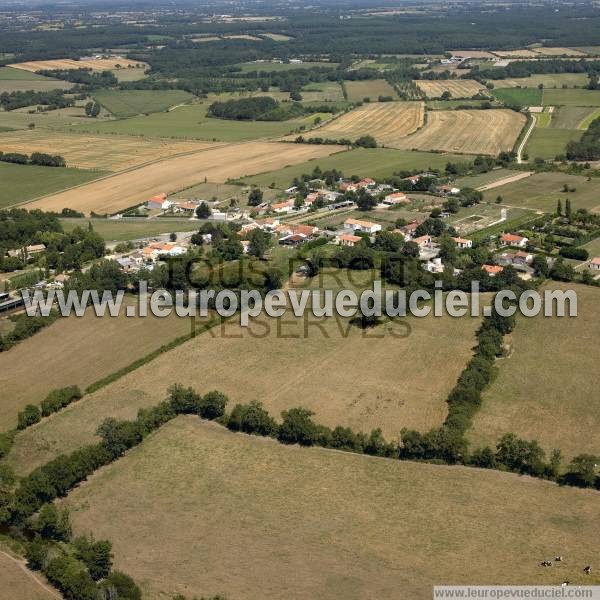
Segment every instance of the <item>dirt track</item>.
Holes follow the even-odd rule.
[[[145,201],[159,192],[173,193],[204,181],[222,183],[230,179],[243,177],[277,169],[288,165],[301,163],[314,158],[326,156],[339,151],[340,147],[267,142],[249,142],[211,148],[182,156],[166,159],[92,182],[88,184],[45,197],[26,204],[27,209],[39,209],[47,211],[59,211],[67,207],[88,214],[93,211],[100,214],[117,212]]]
[[[512,183],[531,176],[534,172],[523,172],[491,183],[477,188],[480,191],[485,191],[499,187],[507,184]]]

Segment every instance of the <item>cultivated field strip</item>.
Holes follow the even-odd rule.
[[[506,109],[495,109],[491,110],[474,110],[430,111],[427,116],[427,124],[414,134],[400,140],[396,147],[403,149],[430,150],[471,154],[497,155],[500,151],[511,150],[526,122],[525,116]]]
[[[336,139],[344,138],[353,140],[360,136],[369,135],[373,136],[379,144],[395,148],[399,140],[414,132],[423,125],[424,117],[424,102],[389,102],[387,103],[374,103],[366,104],[328,123],[314,132],[314,136]]]
[[[117,65],[123,68],[135,67],[139,65],[146,66],[145,64],[138,61],[133,61],[123,57],[117,57],[110,59],[84,60],[62,59],[33,61],[17,63],[12,64],[8,66],[18,69],[33,72],[44,70],[65,70],[88,69],[95,71],[105,71],[118,69]]]
[[[59,211],[66,207],[87,213],[114,213],[145,201],[159,192],[172,193],[207,180],[214,183],[223,183],[227,180],[260,173],[303,162],[339,151],[338,147],[269,142],[250,142],[246,143],[207,147],[203,150],[163,160],[93,182],[87,185],[42,198],[26,205],[28,209],[39,209],[49,211]]]
[[[438,80],[432,81],[418,80],[414,82],[425,94],[429,98],[440,98],[445,91],[449,92],[453,98],[469,98],[487,89],[481,84],[474,80]]]
[[[217,145],[208,142],[147,138],[135,136],[80,134],[35,129],[28,131],[5,132],[0,134],[0,150],[4,152],[16,152],[30,154],[34,152],[45,152],[51,154],[58,154],[64,157],[68,166],[89,169],[100,169],[106,171],[122,171],[142,164],[171,156],[205,149]]]

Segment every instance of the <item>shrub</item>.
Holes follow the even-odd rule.
[[[41,414],[45,417],[53,413],[57,412],[71,403],[82,398],[83,395],[78,386],[70,386],[64,388],[52,390],[41,403]]]
[[[40,409],[36,405],[29,404],[22,411],[18,413],[18,423],[17,427],[20,431],[40,421],[42,416]]]
[[[222,417],[225,413],[225,407],[228,402],[227,396],[217,391],[211,391],[201,398],[198,407],[198,413],[201,418],[212,420]]]
[[[302,408],[294,408],[282,412],[283,421],[279,428],[277,436],[279,441],[285,444],[299,444],[305,446],[310,446],[316,443],[318,435],[318,428],[311,418],[314,414],[312,411]]]
[[[228,420],[227,427],[233,431],[240,431],[245,433],[263,436],[270,436],[275,434],[277,430],[277,425],[275,421],[262,406],[261,402],[253,401],[249,405],[238,404],[234,407]]]

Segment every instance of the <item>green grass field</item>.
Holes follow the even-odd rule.
[[[229,142],[278,137],[288,134],[301,127],[310,127],[317,116],[325,118],[329,115],[314,115],[286,121],[234,121],[207,117],[208,104],[195,104],[178,107],[168,112],[159,112],[145,116],[139,116],[126,119],[101,123],[87,123],[76,128],[77,131],[87,131],[95,133],[110,133],[147,136],[152,137],[178,138],[225,141]]]
[[[544,129],[549,127],[551,122],[552,114],[547,112],[545,112],[536,114],[536,127],[540,129]]]
[[[47,91],[57,89],[70,89],[74,84],[66,82],[18,69],[7,67],[0,67],[0,93],[31,90],[36,91]]]
[[[493,202],[498,195],[502,196],[504,204],[519,207],[535,209],[550,212],[555,212],[558,199],[562,199],[563,205],[566,198],[571,200],[573,209],[584,208],[591,210],[600,207],[600,179],[593,178],[588,182],[586,177],[569,175],[556,172],[536,173],[525,179],[484,192],[485,200]],[[561,191],[566,183],[571,188],[576,188],[575,192],[565,193]]]
[[[458,178],[455,182],[458,187],[465,187],[478,188],[512,176],[518,175],[520,171],[505,169],[495,169],[491,171],[477,175]]]
[[[341,86],[336,82],[315,82],[308,84],[302,88],[301,92],[303,100],[312,101],[342,101],[344,100]]]
[[[328,67],[333,68],[337,67],[338,63],[320,62],[305,62],[301,63],[243,63],[238,65],[243,72],[258,72],[263,71],[267,72],[282,71],[297,69],[307,69],[315,67]]]
[[[546,159],[553,159],[556,155],[565,154],[567,142],[579,140],[583,132],[578,130],[543,128],[536,127],[533,132],[527,143],[526,150],[529,155],[530,160],[540,157]]]
[[[553,129],[569,129],[574,130],[578,129],[585,130],[595,115],[600,115],[600,110],[592,107],[564,106],[556,108],[551,115],[551,119],[549,127]]]
[[[513,103],[525,106],[538,106],[542,104],[542,91],[536,88],[505,88],[501,89],[496,89],[492,90],[492,95],[499,100],[506,103]]]
[[[600,290],[592,287],[570,284],[552,284],[550,288],[575,289],[578,300],[578,316],[573,318],[548,318],[541,315],[534,318],[519,317],[515,331],[511,337],[512,353],[509,359],[498,361],[499,375],[484,395],[482,408],[475,418],[471,438],[476,445],[494,444],[503,433],[510,431],[528,439],[537,439],[547,451],[558,447],[569,457],[584,452],[600,456],[600,413],[596,408],[597,398],[597,381],[591,374],[596,368],[597,358],[600,354],[600,323],[597,310],[600,300]]]
[[[542,74],[532,75],[528,77],[493,81],[497,88],[519,87],[524,88],[537,88],[540,84],[547,88],[562,88],[563,85],[567,85],[569,88],[586,86],[589,80],[586,73],[564,73],[560,74]]]
[[[448,161],[455,161],[464,162],[468,157],[460,155],[409,151],[377,148],[379,149],[358,149],[340,152],[330,156],[294,166],[286,167],[277,171],[270,172],[243,179],[245,183],[268,188],[273,182],[275,188],[286,189],[294,178],[304,173],[311,173],[317,164],[322,170],[334,168],[340,169],[347,176],[355,174],[366,177],[381,178],[388,177],[401,170],[412,170],[443,169]]]
[[[561,105],[574,106],[587,106],[600,107],[600,90],[574,89],[545,89],[543,92],[543,106],[557,106]]]
[[[199,223],[190,220],[161,218],[148,220],[144,219],[135,220],[129,219],[112,220],[102,219],[61,219],[65,231],[70,231],[76,227],[87,227],[90,221],[95,231],[107,241],[125,241],[175,232],[197,231],[199,227]]]
[[[348,100],[352,102],[359,102],[366,98],[370,98],[371,101],[377,101],[379,96],[388,96],[397,99],[396,92],[385,79],[376,79],[376,80],[354,81],[346,81],[345,84],[348,95]]]
[[[0,208],[5,208],[41,196],[69,188],[98,178],[104,174],[98,171],[89,171],[71,168],[56,168],[28,165],[19,165],[0,162],[0,180],[2,184],[0,188]]]
[[[101,105],[115,116],[121,118],[129,117],[147,113],[153,113],[163,111],[172,106],[191,100],[193,96],[185,91],[177,90],[99,90],[94,93],[94,97]]]
[[[121,458],[81,484],[66,498],[76,535],[92,531],[100,539],[112,540],[116,568],[134,576],[148,598],[172,598],[175,593],[259,600],[301,599],[352,600],[395,598],[430,600],[433,584],[556,584],[568,578],[572,585],[598,583],[598,574],[584,575],[582,569],[597,557],[597,540],[600,533],[596,493],[501,472],[393,461],[315,448],[286,447],[272,440],[232,433],[194,417],[178,417]],[[540,561],[561,554],[566,558],[551,569],[540,568]],[[149,551],[149,540],[160,540],[160,551]]]

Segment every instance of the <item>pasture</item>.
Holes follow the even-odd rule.
[[[7,66],[14,68],[31,72],[35,72],[43,70],[65,70],[88,69],[95,71],[105,71],[118,69],[119,67],[124,68],[145,67],[145,63],[130,60],[120,56],[116,56],[108,59],[83,60],[63,59],[32,61],[11,64]]]
[[[352,102],[360,102],[367,98],[375,102],[381,96],[389,97],[397,99],[397,95],[395,90],[385,79],[375,79],[377,80],[353,81],[346,81],[345,84],[348,96],[348,100]]]
[[[545,89],[552,88],[561,88],[565,85],[570,88],[583,87],[587,85],[589,80],[586,73],[558,73],[556,74],[533,74],[528,77],[516,78],[510,78],[499,80],[495,80],[494,84],[496,88],[513,88],[517,87],[524,88],[536,88],[541,84]]]
[[[384,103],[369,103],[340,116],[311,132],[309,136],[337,139],[347,139],[354,140],[361,136],[370,135],[374,137],[379,145],[393,147],[397,145],[402,138],[414,132],[422,126],[424,121],[424,106],[422,102],[388,102]]]
[[[600,90],[574,89],[545,89],[543,92],[543,106],[583,106],[600,107]]]
[[[310,83],[304,86],[301,91],[301,94],[304,101],[343,101],[344,99],[341,86],[336,82],[316,82]]]
[[[460,79],[458,80],[418,80],[414,82],[425,95],[428,98],[440,98],[445,92],[449,92],[452,98],[469,98],[482,92],[486,92],[486,87],[474,80],[466,80]]]
[[[197,231],[200,223],[186,219],[169,219],[165,218],[155,219],[121,219],[117,220],[99,219],[85,219],[75,218],[73,219],[61,219],[64,230],[68,232],[77,227],[87,227],[90,223],[96,232],[109,242],[118,242],[132,240],[176,232]]]
[[[215,424],[204,423],[193,417],[178,417],[117,462],[105,468],[74,490],[65,501],[71,512],[76,535],[90,531],[113,542],[116,567],[133,575],[149,598],[170,598],[174,593],[212,595],[259,600],[290,598],[348,599],[389,598],[431,599],[433,584],[555,584],[568,578],[573,585],[599,582],[598,575],[584,576],[581,568],[597,556],[598,521],[595,493],[500,472],[393,461],[325,450],[283,446],[274,441],[229,432]],[[550,569],[540,568],[539,561],[562,553],[566,560]],[[148,539],[161,539],[160,552],[148,552]]]
[[[77,129],[98,133],[108,133],[155,137],[209,140],[232,142],[284,136],[300,128],[310,128],[313,124],[316,114],[286,121],[237,121],[207,117],[208,103],[180,106],[167,112],[162,112],[103,123],[87,123]],[[331,115],[319,115],[325,119]]]
[[[542,90],[535,88],[496,88],[491,92],[495,98],[507,104],[514,104],[522,106],[540,106],[542,103]]]
[[[522,175],[521,171],[506,169],[503,168],[499,169],[494,169],[486,173],[458,178],[455,182],[457,187],[469,187],[477,189],[484,187],[486,187],[512,177]]]
[[[589,210],[600,210],[600,180],[593,178],[589,182],[585,176],[569,175],[557,172],[549,172],[547,173],[537,173],[525,179],[507,184],[488,191],[484,192],[484,200],[493,202],[498,195],[502,196],[504,205],[540,210],[546,212],[555,212],[559,198],[564,204],[566,197],[570,199],[574,210],[580,208],[585,208]],[[563,188],[565,184],[570,188],[576,188],[575,192],[563,193]]]
[[[518,136],[526,121],[525,116],[506,109],[492,109],[490,110],[470,110],[432,111],[427,114],[425,126],[415,133],[400,140],[396,147],[407,149],[444,151],[465,154],[486,154],[496,156],[500,151],[512,149]]]
[[[600,455],[600,398],[597,393],[597,381],[590,374],[594,372],[600,350],[600,323],[598,319],[597,308],[600,301],[600,290],[588,286],[552,283],[551,289],[575,289],[578,299],[578,317],[547,318],[541,315],[533,318],[518,317],[516,330],[511,337],[512,354],[510,358],[498,361],[499,375],[484,394],[482,407],[475,417],[471,440],[475,446],[488,445],[494,446],[499,437],[506,432],[513,432],[521,437],[538,440],[547,452],[559,447],[568,458],[581,453]]]
[[[264,62],[262,63],[256,62],[250,63],[243,63],[236,66],[241,67],[241,71],[249,73],[254,72],[266,72],[283,71],[297,69],[308,69],[316,67],[333,68],[337,67],[339,63],[321,62],[284,63],[276,63]]]
[[[0,368],[3,393],[0,402],[0,429],[3,431],[16,425],[17,414],[27,403],[38,403],[43,400],[51,389],[78,384],[82,389],[94,382],[113,373],[180,336],[190,332],[190,320],[171,315],[166,318],[158,318],[151,315],[145,318],[126,317],[124,313],[116,318],[104,317],[98,319],[90,308],[84,317],[64,317],[5,352],[0,353]],[[135,300],[128,298],[123,305],[133,305]]]
[[[0,162],[0,180],[2,184],[0,188],[0,209],[5,208],[48,194],[86,183],[100,177],[104,173],[70,168],[56,168],[33,165],[22,165]]]
[[[423,170],[443,170],[448,161],[465,161],[466,157],[452,154],[431,153],[379,148],[373,149],[358,148],[348,151],[339,152],[330,156],[317,158],[307,162],[273,171],[265,172],[255,176],[243,178],[244,183],[261,187],[271,186],[280,189],[285,189],[289,187],[294,178],[306,173],[311,173],[317,165],[323,170],[335,168],[342,171],[345,176],[357,175],[379,179],[392,176],[396,172],[404,170],[408,171]]]
[[[565,155],[567,142],[579,140],[583,132],[579,130],[544,128],[535,127],[526,145],[526,150],[531,160],[536,158],[553,159],[558,155]]]
[[[145,201],[159,192],[172,193],[185,189],[202,182],[223,183],[230,179],[235,179],[328,155],[340,150],[338,147],[269,142],[254,142],[219,146],[209,146],[194,152],[172,157],[102,179],[82,188],[48,196],[28,205],[28,209],[57,210],[67,207],[89,214],[91,212],[112,214]]]
[[[70,89],[74,84],[67,82],[8,67],[0,67],[0,93],[31,90],[36,91],[47,91],[57,89]]]
[[[28,569],[22,559],[13,559],[0,549],[0,596],[22,600],[56,600],[62,598],[54,589],[37,574]]]
[[[346,318],[316,318],[309,312],[303,317],[296,317],[290,312],[277,320],[264,315],[253,320],[247,328],[240,327],[238,317],[173,349],[110,385],[96,392],[32,430],[19,433],[10,461],[20,470],[32,468],[52,455],[75,448],[92,439],[97,426],[105,416],[133,417],[140,407],[153,405],[162,400],[168,386],[174,381],[193,386],[202,393],[217,388],[239,402],[259,399],[276,418],[286,408],[303,406],[315,412],[317,421],[331,426],[342,425],[365,431],[380,427],[388,439],[396,439],[403,427],[426,429],[442,424],[447,412],[445,398],[471,355],[479,319],[442,317],[410,318],[383,323],[374,329],[365,331],[349,324]],[[309,285],[325,289],[369,289],[377,273],[361,272],[325,271]],[[260,365],[270,365],[266,371]]]
[[[37,128],[32,130],[10,132],[0,134],[0,149],[6,152],[22,152],[28,154],[38,151],[62,155],[69,166],[87,169],[100,169],[104,171],[120,171],[171,156],[192,152],[212,147],[211,144],[193,141],[162,139],[150,139],[128,136],[82,134],[53,131]]]
[[[123,118],[144,114],[159,112],[167,109],[172,106],[190,101],[194,96],[182,90],[98,90],[94,92],[94,98],[98,102],[107,110],[116,117]]]
[[[32,107],[26,107],[10,111],[0,111],[0,126],[5,126],[14,129],[28,129],[32,127],[57,130],[66,130],[70,127],[91,121],[85,114],[83,105],[48,111],[30,113]],[[102,123],[109,115],[105,111],[94,120],[95,123]]]
[[[556,108],[551,115],[550,128],[577,130],[575,129],[585,130],[589,125],[595,116],[600,116],[600,109],[589,107],[566,106],[562,106]]]

